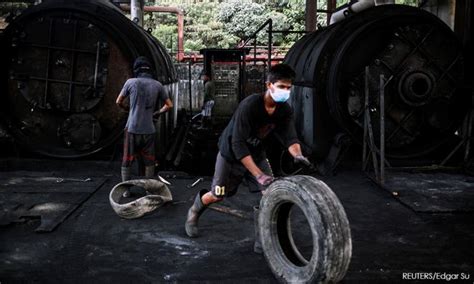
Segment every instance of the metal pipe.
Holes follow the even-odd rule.
[[[365,118],[366,116],[364,118],[364,125],[363,144],[362,165],[362,170],[365,171],[367,166],[367,158],[368,160],[367,153],[367,135],[368,127],[367,122]],[[369,87],[368,84],[369,71],[369,67],[367,65],[365,68],[364,84],[364,88],[365,92],[364,93],[365,97],[364,98],[364,116],[368,108]]]
[[[380,75],[380,80],[379,84],[380,92],[380,182],[383,186],[384,185],[385,181],[385,79],[384,75]]]
[[[268,58],[268,72],[270,72],[271,66],[272,44],[272,35],[273,37],[272,31],[273,23],[272,19],[269,19],[268,22]]]
[[[340,21],[344,19],[348,16],[353,13],[357,13],[364,10],[369,8],[375,6],[375,0],[361,0],[357,2],[352,4],[347,7],[337,11],[333,13],[331,17],[330,24],[333,24]]]
[[[257,42],[255,39],[254,44],[254,65],[258,64],[257,63]]]
[[[193,111],[192,106],[192,61],[189,61],[189,68],[188,72],[189,80],[189,103],[190,113],[192,116]]]
[[[246,45],[250,40],[254,38],[256,39],[257,34],[261,31],[268,25],[269,25],[271,21],[272,23],[272,19],[269,19],[261,25],[255,32],[246,39],[242,45],[242,46],[246,46]]]
[[[176,82],[171,85],[174,102],[176,106],[179,106],[179,97],[178,82]],[[174,107],[173,110],[173,127],[176,127],[178,119],[178,107]]]
[[[473,120],[474,110],[472,110],[468,113],[467,118],[467,133],[464,134],[465,145],[464,158],[464,162],[466,163],[468,162],[471,145],[472,132]]]
[[[316,30],[317,22],[317,0],[306,0],[305,13],[305,30],[310,31],[314,31]]]
[[[159,13],[172,13],[177,15],[178,35],[178,41],[177,60],[181,62],[184,60],[184,11],[177,7],[150,6],[145,6],[143,10],[144,12]],[[120,5],[121,10],[126,11],[130,11],[130,5]]]
[[[178,41],[177,60],[179,61],[183,61],[184,59],[184,43],[183,45],[184,37],[184,15],[183,11],[179,9],[177,10],[182,12],[179,13],[177,13],[178,29]]]
[[[375,2],[376,6],[390,4],[395,4],[395,0],[375,0]]]
[[[131,0],[131,20],[140,26],[143,27],[143,13],[144,1],[142,0]]]
[[[330,21],[333,13],[337,6],[336,0],[328,0],[327,3],[327,13],[326,24],[329,25],[330,25]]]
[[[246,76],[245,78],[246,72],[245,73],[246,67],[246,62],[244,58],[247,56],[245,54],[240,57],[239,65],[240,71],[238,93],[239,97],[239,101],[243,100],[245,96],[244,91],[244,85],[246,81]]]
[[[272,30],[273,33],[291,34],[304,34],[312,32],[310,31],[303,31],[287,30]]]

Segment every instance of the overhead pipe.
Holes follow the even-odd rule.
[[[315,31],[317,26],[317,1],[315,0],[306,0],[305,19],[305,30],[308,31]]]
[[[268,37],[268,45],[267,64],[268,72],[270,71],[272,59],[271,57],[272,55],[272,51],[273,31],[273,22],[271,18],[265,22],[251,35],[242,43],[242,42],[238,44],[237,48],[241,48],[245,47],[248,42],[253,39],[254,39],[254,49],[256,42],[258,33],[263,30],[267,25],[268,27],[268,31],[267,29]],[[254,56],[256,57],[256,55],[254,52]]]
[[[144,18],[143,15],[144,1],[142,0],[131,0],[131,19],[140,26],[143,27]]]
[[[354,13],[357,13],[367,9],[371,7],[376,6],[390,4],[395,4],[395,0],[359,0],[357,2],[342,6],[345,7],[333,13],[330,18],[330,24],[333,24],[342,20]]]
[[[336,0],[328,0],[327,3],[327,11],[326,24],[329,25],[330,25],[330,21],[333,13],[335,10],[337,6]]]
[[[359,12],[367,9],[374,6],[376,4],[374,0],[360,0],[360,1],[350,4],[346,7],[339,10],[333,13],[331,16],[330,24],[333,24],[342,20],[349,16],[350,14]]]
[[[143,10],[144,12],[159,13],[172,13],[177,15],[178,35],[178,41],[177,60],[181,62],[184,60],[184,11],[177,7],[152,6],[145,6]],[[122,4],[120,6],[121,10],[126,11],[130,11],[130,6]]]

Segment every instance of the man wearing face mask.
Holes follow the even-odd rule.
[[[287,102],[289,98],[293,79],[295,74],[291,67],[285,64],[280,64],[271,68],[266,85],[267,89],[264,94],[255,94],[247,97],[240,103],[231,120],[221,135],[219,141],[219,152],[217,156],[214,174],[210,192],[203,190],[197,194],[193,206],[189,209],[185,226],[186,233],[190,237],[198,237],[198,221],[199,217],[208,205],[222,200],[235,194],[240,183],[246,178],[251,189],[256,188],[263,193],[268,185],[273,181],[273,175],[261,141],[272,132],[276,132],[282,139],[290,154],[294,157],[296,162],[300,162],[309,165],[308,159],[303,156],[293,122],[293,110]]]

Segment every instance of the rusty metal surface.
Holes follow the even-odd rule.
[[[6,56],[2,60],[4,68],[1,78],[7,88],[0,91],[6,102],[2,107],[2,119],[18,144],[32,151],[55,157],[70,158],[85,156],[93,154],[112,144],[120,137],[127,115],[116,106],[115,101],[125,81],[132,76],[132,62],[137,55],[149,56],[155,67],[156,78],[165,84],[173,83],[176,79],[176,74],[170,57],[162,45],[146,32],[129,21],[117,8],[106,1],[87,1],[46,2],[26,10],[11,23],[5,31],[4,40],[1,48]],[[160,127],[161,137],[166,138],[170,129]]]

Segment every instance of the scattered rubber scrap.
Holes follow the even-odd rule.
[[[109,195],[109,201],[114,211],[121,217],[127,219],[133,219],[138,218],[157,209],[165,203],[173,200],[170,190],[165,184],[157,180],[151,179],[141,179],[137,180],[131,180],[120,183],[114,186]],[[146,196],[139,198],[131,202],[123,204],[119,204],[120,199],[125,191],[134,186],[138,186],[142,187],[146,190],[147,194]]]

